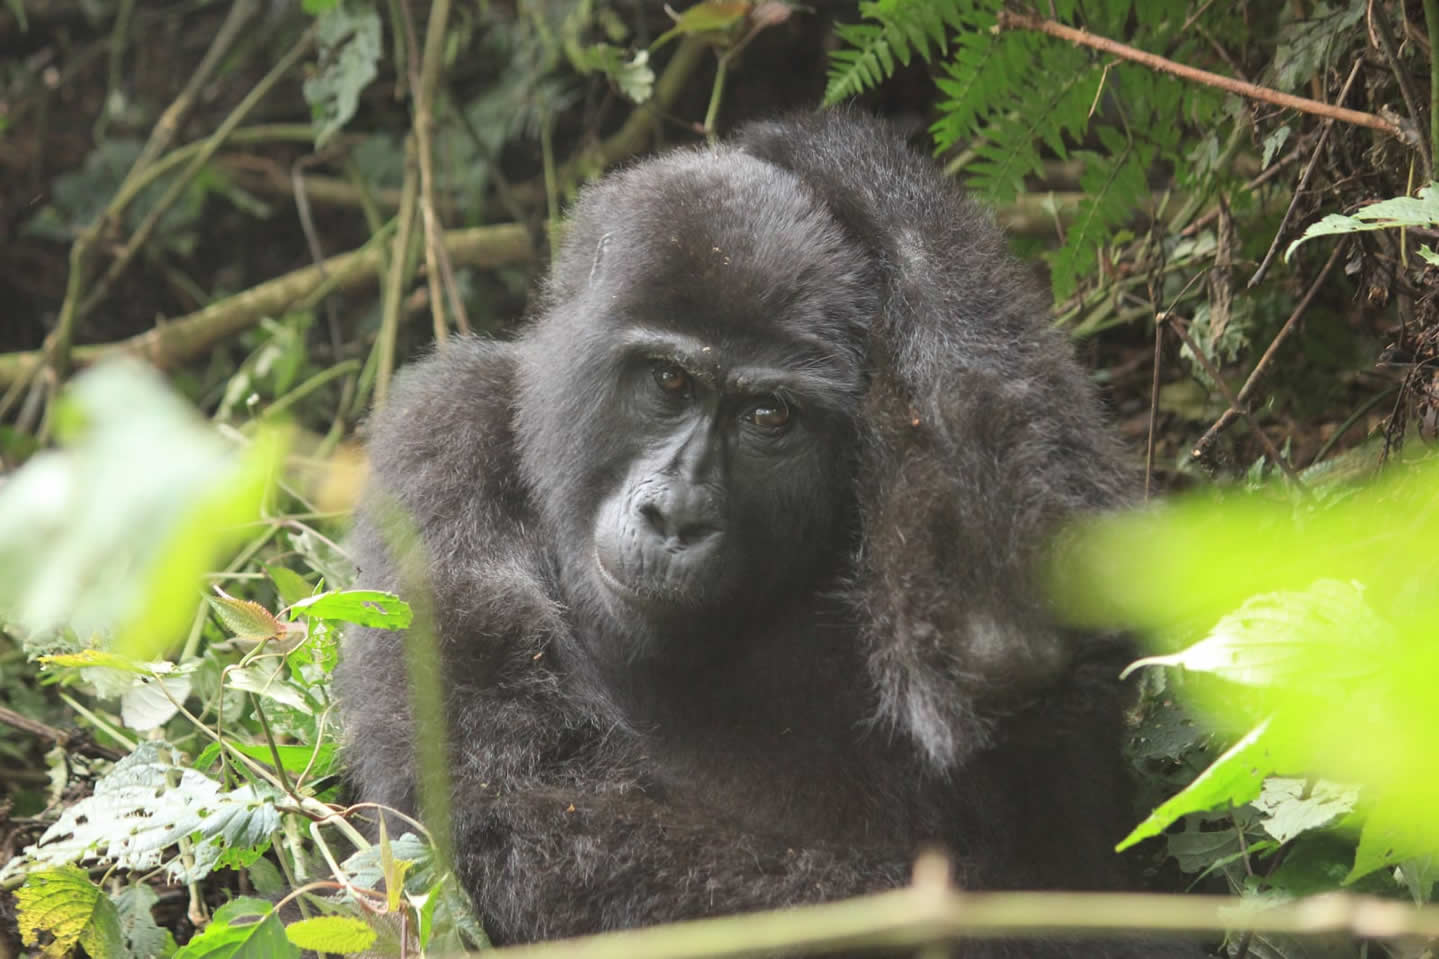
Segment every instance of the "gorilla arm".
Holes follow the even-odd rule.
[[[1114,644],[1102,638],[1066,635],[1050,621],[1033,574],[1042,549],[1067,514],[1121,504],[1129,487],[1121,453],[1103,423],[1097,398],[1062,335],[1050,327],[1048,304],[1032,277],[1007,253],[1005,238],[987,216],[879,120],[837,111],[748,127],[738,138],[743,150],[797,173],[885,266],[881,311],[870,331],[871,386],[859,419],[865,429],[859,484],[864,549],[857,572],[857,597],[867,624],[871,672],[881,692],[883,716],[911,734],[938,767],[952,769],[989,741],[993,716],[1012,712],[1064,675],[1072,663],[1109,654]]]

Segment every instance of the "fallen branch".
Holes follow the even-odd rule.
[[[1439,934],[1439,908],[1337,893],[1266,908],[1230,897],[1144,894],[1027,892],[972,893],[917,884],[909,888],[820,905],[694,921],[540,944],[485,951],[484,956],[501,959],[730,959],[876,948],[912,949],[960,938],[1028,937],[1101,938],[1210,934],[1235,929],[1301,935],[1348,933],[1361,937],[1388,938],[1413,935],[1426,938]]]
[[[140,357],[160,369],[167,369],[205,351],[215,342],[257,323],[263,317],[277,314],[309,296],[328,280],[338,290],[356,289],[374,281],[382,260],[379,246],[369,245],[263,283],[180,318],[158,324],[152,329],[120,342],[76,347],[72,356],[77,365],[89,365],[107,358],[124,355]],[[523,226],[508,224],[444,232],[442,240],[454,264],[487,268],[532,259],[529,235]],[[44,350],[0,354],[0,387],[9,385],[44,361]]]

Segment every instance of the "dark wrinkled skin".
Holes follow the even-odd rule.
[[[1047,303],[989,219],[877,121],[835,114],[749,126],[729,145],[669,153],[608,177],[584,190],[533,319],[512,343],[461,339],[405,371],[369,429],[374,478],[352,540],[364,587],[405,587],[387,545],[417,527],[438,630],[452,773],[453,839],[459,872],[495,942],[512,943],[847,896],[903,884],[919,848],[946,848],[964,887],[1109,889],[1127,882],[1112,846],[1128,827],[1128,787],[1119,757],[1121,644],[1054,626],[1034,585],[1033,568],[1048,537],[1067,516],[1125,503],[1130,483],[1087,378],[1048,321]],[[414,753],[413,729],[399,634],[361,628],[348,635],[338,676],[350,772],[360,798],[415,812]],[[956,947],[966,957],[1191,955],[1188,946],[990,942]]]

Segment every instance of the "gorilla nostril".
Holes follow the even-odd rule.
[[[657,506],[651,503],[647,503],[640,506],[638,510],[640,515],[651,529],[663,537],[668,535],[664,513]]]

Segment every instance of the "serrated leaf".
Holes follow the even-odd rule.
[[[1311,782],[1307,780],[1282,777],[1271,777],[1265,781],[1259,796],[1252,801],[1252,805],[1266,816],[1261,826],[1279,842],[1285,842],[1303,833],[1330,825],[1351,812],[1357,803],[1359,792],[1357,788],[1324,781]]]
[[[408,862],[413,865],[406,867],[406,877],[420,888],[435,882],[433,850],[426,841],[414,834],[408,832],[389,841],[390,851],[389,856],[392,862]],[[378,889],[382,887],[385,873],[384,858],[377,844],[373,844],[367,849],[359,850],[343,861],[342,868],[355,884],[363,888]]]
[[[98,886],[91,882],[87,874],[78,868],[69,866],[31,874],[15,893],[19,929],[24,944],[39,947],[43,933],[53,938],[42,950],[43,955],[56,958],[68,955],[78,944],[94,959],[124,959],[126,951],[115,906]]]
[[[258,603],[233,597],[217,589],[218,595],[206,597],[227,631],[237,638],[247,640],[260,641],[284,634],[284,625],[273,614]]]
[[[1433,856],[1437,852],[1433,829],[1427,829],[1423,820],[1416,819],[1413,810],[1390,802],[1387,797],[1381,797],[1368,812],[1355,853],[1354,865],[1343,881],[1349,884],[1379,869],[1394,865],[1405,860]]]
[[[1271,721],[1265,720],[1217,759],[1186,788],[1157,808],[1114,848],[1121,851],[1145,839],[1159,834],[1184,815],[1206,811],[1229,804],[1242,805],[1259,795],[1264,779],[1274,768],[1274,760],[1267,737]]]
[[[41,866],[57,866],[89,861],[142,872],[164,865],[169,875],[179,881],[195,881],[209,873],[227,846],[259,846],[280,824],[276,792],[250,783],[229,791],[194,769],[176,765],[170,746],[147,740],[96,783],[93,794],[69,806],[39,840],[0,871],[4,875]],[[192,864],[165,854],[182,838],[192,838]]]
[[[405,629],[411,625],[412,612],[408,604],[392,593],[370,590],[338,590],[313,596],[292,605],[288,611],[295,617],[345,622],[363,626],[387,629]]]
[[[303,82],[303,94],[310,105],[317,149],[322,146],[351,120],[358,106],[360,94],[378,74],[378,64],[383,52],[380,20],[376,11],[357,0],[341,0],[318,16],[318,44],[321,65]]]
[[[376,933],[361,919],[343,916],[324,916],[300,920],[285,927],[285,933],[291,942],[303,949],[348,955],[363,952],[376,941]]]
[[[1439,223],[1439,185],[1432,182],[1419,190],[1417,197],[1402,196],[1379,201],[1361,208],[1350,215],[1331,213],[1307,227],[1303,234],[1289,245],[1283,258],[1288,262],[1298,247],[1309,240],[1317,237],[1400,227],[1431,228]]]
[[[285,928],[273,911],[273,904],[263,900],[242,897],[231,901],[217,910],[210,924],[174,955],[173,959],[281,959],[299,959],[300,951],[286,936]]]
[[[152,910],[159,898],[151,886],[142,882],[137,882],[123,887],[110,897],[116,908],[119,922],[119,927],[131,957],[158,957],[166,955],[174,950],[173,939],[169,931],[159,926],[153,918]]]
[[[1174,654],[1141,658],[1124,671],[1122,678],[1140,666],[1170,666],[1213,675],[1231,682],[1262,687],[1299,683],[1342,691],[1348,684],[1373,674],[1375,660],[1370,658],[1376,650],[1394,648],[1394,628],[1368,607],[1359,584],[1318,579],[1308,590],[1268,593],[1250,598],[1238,611],[1222,618],[1204,640]],[[1334,664],[1329,674],[1315,676],[1315,659]],[[1328,646],[1333,651],[1316,657],[1316,650]]]

